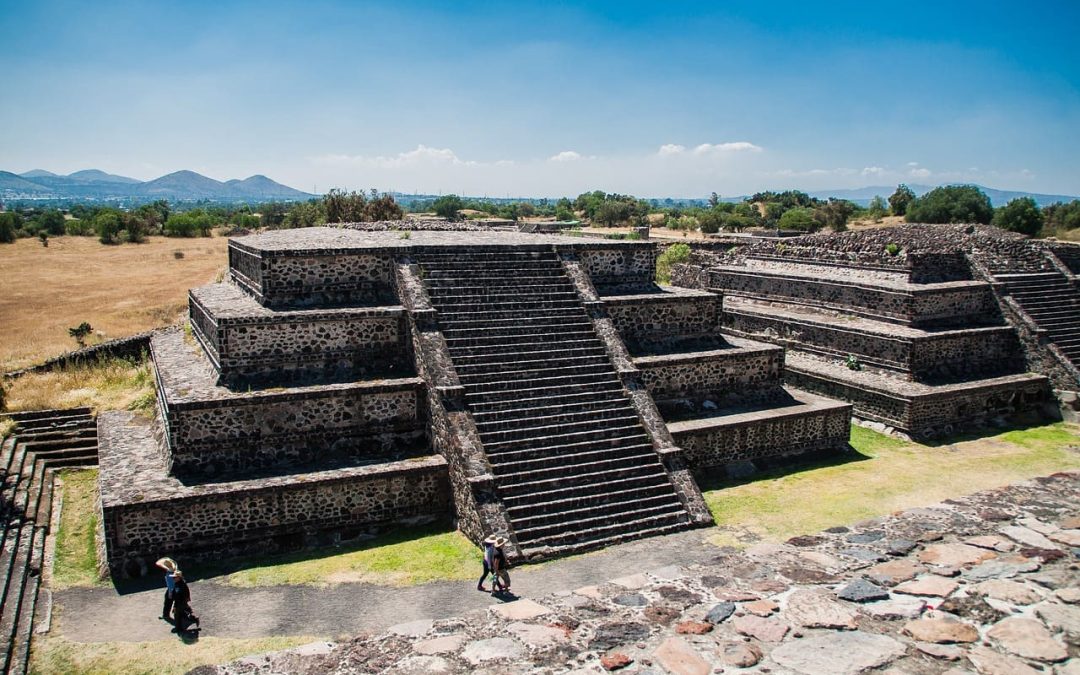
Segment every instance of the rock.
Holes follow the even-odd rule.
[[[1028,528],[1038,533],[1048,536],[1052,533],[1060,530],[1056,525],[1049,524],[1035,518],[1025,517],[1018,520],[1018,524]]]
[[[597,600],[602,599],[603,595],[597,586],[593,585],[594,586],[586,586],[578,588],[573,591],[574,594],[580,596],[590,599]]]
[[[669,602],[682,606],[684,608],[701,602],[702,598],[699,594],[685,589],[672,586],[663,586],[655,590],[659,595]]]
[[[965,571],[963,577],[973,581],[978,581],[996,578],[1011,578],[1021,573],[1037,571],[1041,566],[1038,562],[1019,556],[1010,556],[1010,557],[985,562]]]
[[[1058,665],[1055,669],[1056,675],[1080,675],[1080,658],[1073,658],[1063,664]]]
[[[723,601],[736,602],[743,602],[752,601],[760,599],[760,595],[752,592],[739,589],[722,587],[713,589],[714,596]]]
[[[1064,660],[1069,656],[1065,647],[1053,639],[1048,630],[1040,623],[1031,619],[1012,617],[998,622],[987,631],[987,636],[996,642],[1007,651],[1021,657],[1047,662],[1055,662]]]
[[[814,551],[802,551],[798,556],[816,567],[833,570],[842,569],[846,567],[845,563],[838,558],[820,551],[812,550]]]
[[[631,590],[636,590],[642,588],[650,583],[649,578],[644,574],[635,574],[614,579],[610,582]]]
[[[875,668],[879,668],[904,655],[906,650],[903,644],[887,636],[856,631],[844,633],[831,633],[784,644],[771,651],[770,658],[783,667],[804,675],[856,675]]]
[[[1012,516],[1006,512],[998,510],[987,509],[985,510],[981,510],[978,514],[981,519],[989,521],[1000,522],[1008,521],[1012,520]]]
[[[817,535],[801,535],[790,538],[786,543],[789,545],[799,547],[811,547],[816,546],[825,542],[825,538]]]
[[[1058,523],[1058,527],[1061,529],[1080,529],[1080,516],[1072,516],[1067,518],[1066,518]]]
[[[912,551],[918,544],[910,539],[891,539],[885,542],[885,549],[888,554],[894,556],[901,556],[906,555]]]
[[[950,645],[921,642],[916,642],[915,647],[920,651],[935,658],[950,661],[956,661],[960,659],[964,652],[958,647],[954,645]]]
[[[722,644],[718,650],[722,661],[726,665],[741,668],[748,668],[757,664],[763,656],[762,651],[757,645],[751,643],[739,642],[727,642]]]
[[[679,638],[672,637],[667,639],[654,651],[653,656],[660,665],[674,675],[707,675],[712,671],[709,665],[690,644]]]
[[[764,617],[772,614],[779,608],[778,604],[770,600],[758,600],[741,605],[743,609],[755,615]]]
[[[1051,603],[1043,603],[1035,606],[1035,614],[1047,624],[1053,631],[1063,631],[1073,639],[1080,638],[1080,608],[1074,606]]]
[[[923,568],[908,560],[893,560],[871,567],[864,572],[865,576],[874,582],[884,586],[894,586],[899,583],[914,578]]]
[[[1003,527],[999,530],[1001,533],[1026,547],[1031,548],[1054,550],[1058,549],[1058,546],[1044,535],[1037,532],[1027,527],[1016,525]]]
[[[600,662],[602,667],[608,671],[614,671],[625,667],[633,663],[633,659],[623,653],[615,652],[601,657]]]
[[[861,562],[870,563],[878,562],[884,560],[885,556],[880,553],[868,549],[854,548],[849,548],[838,551],[838,554],[852,558]]]
[[[887,599],[890,597],[889,592],[877,585],[864,579],[856,579],[838,592],[837,595],[840,599],[861,603]]]
[[[868,531],[870,532],[855,533],[848,535],[846,538],[848,542],[858,544],[868,544],[883,539],[885,535],[883,531]]]
[[[513,621],[518,621],[525,620],[551,613],[551,610],[529,599],[521,599],[512,602],[495,605],[489,607],[490,610],[504,618]]]
[[[738,633],[752,637],[764,642],[781,642],[790,629],[788,625],[774,618],[764,618],[750,615],[735,618],[732,624]]]
[[[926,607],[926,602],[916,597],[901,596],[889,600],[867,603],[860,607],[860,611],[875,618],[889,620],[918,618]]]
[[[967,657],[975,667],[980,675],[1045,675],[1040,671],[1036,670],[1020,660],[1010,656],[1002,654],[991,649],[980,645],[974,647],[968,652]]]
[[[965,544],[999,552],[1007,552],[1015,549],[1015,544],[1004,538],[996,535],[984,535],[969,538],[963,541]]]
[[[1073,604],[1080,603],[1080,588],[1074,587],[1070,587],[1066,588],[1062,588],[1055,591],[1054,594],[1057,598],[1066,603]]]
[[[1061,530],[1047,535],[1050,540],[1071,547],[1080,547],[1080,530],[1076,529],[1070,529],[1066,530]]]
[[[697,621],[685,621],[676,624],[676,633],[681,634],[702,635],[710,632],[714,629],[712,623]]]
[[[413,650],[419,654],[424,655],[435,655],[449,653],[457,651],[465,641],[465,636],[461,635],[452,635],[448,636],[439,637],[417,642],[413,644]]]
[[[629,622],[603,624],[596,629],[593,637],[588,646],[589,650],[606,651],[619,646],[633,643],[647,638],[650,633],[648,626],[642,623]]]
[[[646,608],[644,612],[644,616],[651,621],[664,626],[668,626],[681,615],[681,611],[677,608],[665,605],[653,605]]]
[[[963,566],[976,564],[996,557],[995,553],[976,547],[963,544],[934,544],[929,546],[917,555],[920,562],[942,566]]]
[[[522,642],[534,648],[543,649],[567,642],[569,638],[565,631],[558,628],[520,622],[515,622],[508,625],[506,629]]]
[[[949,598],[940,603],[936,609],[961,617],[979,624],[989,624],[994,623],[1008,615],[1011,612],[1004,612],[990,605],[985,598],[970,595],[962,597],[954,596]]]
[[[499,637],[470,642],[462,652],[462,657],[471,664],[475,666],[489,661],[507,659],[519,659],[525,655],[525,650],[520,644],[509,638]]]
[[[405,623],[397,624],[387,629],[390,633],[406,637],[420,637],[426,634],[432,629],[434,622],[431,620],[419,620]]]
[[[782,567],[778,570],[781,575],[795,583],[804,584],[821,584],[834,583],[840,580],[840,577],[818,568],[810,566],[801,565],[799,566],[792,566]]]
[[[775,594],[783,592],[789,588],[788,585],[774,579],[761,579],[751,582],[751,588],[761,593],[771,594]]]
[[[620,605],[631,607],[643,607],[647,605],[648,601],[646,597],[639,593],[630,593],[617,596],[613,599],[613,602]]]
[[[992,579],[978,584],[970,588],[968,592],[1008,602],[1015,605],[1027,605],[1035,603],[1042,599],[1042,596],[1033,589],[1025,584],[1001,579]]]
[[[919,641],[944,644],[976,642],[979,638],[978,630],[970,624],[964,622],[942,618],[921,618],[906,623],[903,629],[904,633]]]
[[[713,607],[705,616],[705,620],[717,625],[729,618],[735,611],[735,604],[731,602],[721,602]]]
[[[676,565],[669,565],[649,571],[649,575],[657,579],[664,580],[674,580],[682,578],[684,574],[681,568]]]
[[[928,575],[900,584],[894,588],[895,592],[910,595],[937,597],[947,597],[958,588],[959,584],[954,581],[938,576]]]
[[[835,601],[824,591],[800,589],[793,592],[787,599],[783,616],[790,621],[807,628],[819,628],[852,629],[856,627],[856,611]]]
[[[833,526],[824,530],[825,532],[833,534],[841,534],[846,533],[850,531],[848,527],[844,526]]]
[[[437,656],[430,656],[423,655],[404,658],[394,667],[394,671],[403,675],[426,675],[429,673],[449,673],[453,671],[451,665],[447,660]]]
[[[962,573],[962,568],[955,566],[949,566],[945,567],[939,566],[932,566],[928,569],[931,573],[939,577],[953,578],[958,576]]]

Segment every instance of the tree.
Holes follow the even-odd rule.
[[[0,243],[13,243],[16,239],[17,223],[15,214],[8,212],[4,212],[0,214]]]
[[[1074,200],[1069,203],[1055,203],[1044,208],[1043,212],[1046,230],[1054,232],[1080,229],[1080,200]]]
[[[702,213],[698,218],[701,232],[705,234],[712,234],[718,232],[726,225],[727,215],[715,209],[710,209]]]
[[[781,229],[803,231],[811,232],[818,228],[818,224],[814,216],[814,210],[808,208],[798,207],[786,210],[779,219],[778,224]]]
[[[106,244],[110,244],[117,243],[117,235],[122,227],[121,219],[117,213],[112,211],[101,211],[94,217],[93,224],[94,230],[97,234],[101,243]]]
[[[400,220],[404,218],[404,212],[400,205],[397,204],[392,195],[388,194],[377,195],[376,191],[372,190],[368,202],[366,216],[370,221],[383,221]]]
[[[710,208],[716,208],[720,202],[719,201],[719,196],[715,191],[710,194],[710,196],[708,199],[708,204]]]
[[[536,213],[535,205],[530,202],[525,201],[517,203],[517,212],[520,217],[526,218],[534,216]]]
[[[75,339],[80,348],[85,347],[85,338],[94,331],[89,323],[84,321],[80,325],[68,329],[69,335]]]
[[[555,218],[559,221],[571,221],[576,220],[576,216],[573,210],[571,202],[566,198],[560,198],[555,206]]]
[[[845,200],[832,198],[828,202],[817,207],[814,211],[814,217],[821,226],[829,228],[836,232],[840,232],[846,230],[847,223],[851,216],[855,211],[855,206],[852,202]]]
[[[908,207],[912,201],[916,199],[915,193],[905,184],[900,184],[892,195],[888,199],[890,209],[893,215],[900,216],[906,214]]]
[[[908,205],[905,217],[907,222],[937,223],[941,224],[956,223],[970,223],[989,224],[994,216],[993,208],[989,199],[981,190],[971,185],[955,185],[939,187],[914,200]]]
[[[456,221],[460,219],[460,211],[464,208],[464,204],[459,196],[452,194],[442,196],[435,200],[432,206],[435,213],[439,216],[451,221]]]
[[[875,195],[869,203],[866,214],[876,222],[880,221],[885,214],[886,210],[886,201],[879,195]]]
[[[65,232],[65,220],[62,212],[55,209],[51,209],[43,212],[33,219],[37,222],[38,231],[45,231],[48,235],[63,235]]]
[[[367,218],[367,198],[364,193],[352,192],[347,193],[335,188],[324,194],[323,203],[326,213],[326,222],[335,223],[364,222]]]
[[[1012,200],[1007,205],[996,210],[992,221],[994,225],[1003,229],[1029,235],[1036,235],[1042,227],[1044,222],[1043,214],[1032,197],[1024,197]]]

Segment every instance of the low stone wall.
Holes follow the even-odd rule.
[[[682,341],[715,336],[720,328],[722,297],[718,294],[671,289],[670,291],[628,296],[611,296],[603,298],[608,315],[631,352],[635,354],[648,353]]]
[[[708,287],[724,293],[772,301],[799,303],[859,315],[879,320],[917,326],[934,326],[979,324],[999,317],[989,285],[979,282],[957,282],[919,287],[911,285],[884,286],[863,284],[842,279],[826,279],[763,274],[741,267],[718,267],[709,271]]]
[[[140,359],[148,353],[150,340],[154,331],[148,331],[130,336],[105,341],[99,344],[78,349],[46,360],[39,364],[18,370],[2,373],[4,378],[13,379],[29,373],[49,372],[79,364],[88,363],[103,359],[117,358],[132,359]]]
[[[223,382],[241,384],[246,382],[301,383],[313,381],[370,378],[381,375],[406,374],[413,370],[403,309],[399,307],[371,308],[344,308],[339,310],[270,312],[247,298],[219,297],[244,294],[230,286],[193,289],[189,298],[189,311],[193,332],[215,364]],[[256,307],[245,307],[245,301]]]
[[[109,412],[99,416],[101,510],[108,564],[113,574],[120,577],[142,575],[162,555],[172,555],[187,561],[218,561],[234,557],[280,553],[348,539],[397,521],[443,518],[448,514],[449,494],[445,460],[438,456],[309,474],[186,487],[167,475],[155,460],[154,439],[147,424],[138,422],[130,413]]]
[[[593,284],[598,287],[623,285],[630,286],[651,284],[654,280],[656,265],[656,246],[650,243],[643,242],[638,245],[625,243],[617,248],[607,247],[590,248],[585,245],[573,247],[575,252]]]
[[[726,349],[658,356],[637,357],[633,362],[641,370],[643,382],[662,411],[675,402],[685,402],[695,409],[701,409],[706,400],[719,408],[736,403],[753,401],[768,396],[780,383],[783,373],[783,348],[768,345],[755,347],[733,347]]]
[[[827,402],[808,395],[817,405],[796,405],[787,410],[779,408],[672,425],[673,436],[684,452],[688,463],[696,471],[721,467],[737,462],[797,455],[831,449],[841,449],[847,447],[850,431],[851,406],[831,401]]]

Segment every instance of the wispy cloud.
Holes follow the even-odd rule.
[[[479,162],[462,160],[450,148],[436,148],[419,144],[416,149],[399,153],[391,156],[374,156],[339,154],[329,154],[313,158],[316,163],[320,164],[342,166],[363,166],[379,168],[398,168],[430,164],[439,165],[466,166],[478,166]]]
[[[586,158],[581,154],[572,150],[567,150],[559,152],[555,155],[550,157],[548,161],[557,162],[569,162],[576,161]]]

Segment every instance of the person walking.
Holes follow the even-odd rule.
[[[495,543],[498,538],[496,535],[491,535],[482,542],[483,550],[483,556],[482,560],[483,566],[483,572],[477,584],[477,590],[483,592],[487,590],[483,585],[489,574],[492,574],[495,564]],[[497,583],[497,578],[492,582]]]
[[[190,606],[190,590],[183,576],[181,570],[177,569],[174,574],[174,583],[173,600],[175,607],[175,614],[176,618],[175,625],[178,633],[182,633],[186,632],[191,624],[199,624],[198,618],[194,616]]]
[[[504,537],[499,536],[495,538],[494,545],[494,563],[492,572],[493,576],[493,587],[492,594],[499,592],[509,592],[511,583],[508,571],[508,565],[506,556],[503,548],[508,540]]]
[[[164,557],[155,562],[155,566],[161,569],[165,572],[165,583],[166,587],[161,618],[167,621],[173,621],[171,614],[174,603],[173,596],[175,588],[174,574],[177,570],[177,564],[172,558]]]

